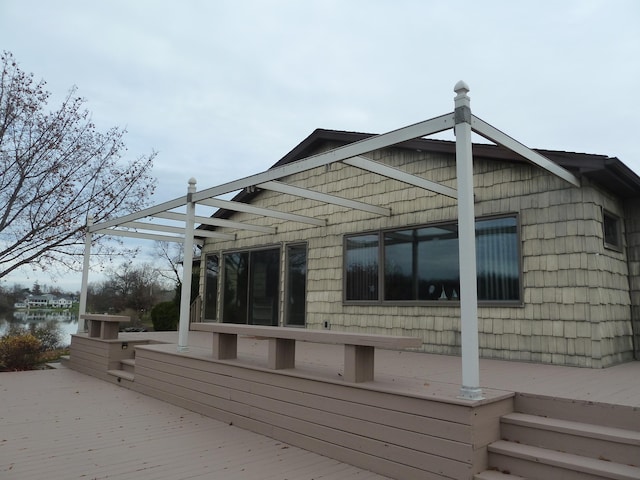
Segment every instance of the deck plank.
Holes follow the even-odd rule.
[[[212,419],[68,369],[51,370],[0,374],[0,478],[8,480],[70,478],[151,479],[155,480],[211,478],[240,479],[289,478],[293,479],[330,478],[355,478],[383,480],[384,477]]]

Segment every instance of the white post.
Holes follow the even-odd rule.
[[[86,220],[86,224],[85,243],[81,287],[79,310],[78,325],[77,333],[83,333],[85,329],[84,321],[80,319],[80,315],[86,314],[87,293],[88,285],[88,277],[90,262],[90,256],[92,237],[89,227],[93,225],[93,216],[88,216]]]
[[[183,274],[181,291],[179,325],[178,352],[184,352],[188,351],[188,338],[189,326],[191,282],[193,258],[194,233],[195,215],[195,203],[192,201],[193,195],[196,191],[196,182],[195,178],[190,178],[187,197],[186,212],[185,237],[183,259]]]
[[[472,143],[471,138],[471,118],[470,99],[467,94],[470,89],[465,82],[461,81],[455,85],[454,90],[457,94],[454,100],[455,108],[456,161],[457,177],[458,205],[459,258],[461,326],[462,372],[462,384],[459,397],[465,399],[478,400],[483,398],[482,391],[479,385],[479,357],[477,307],[477,287],[475,231]]]

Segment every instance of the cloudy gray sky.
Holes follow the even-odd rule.
[[[530,147],[602,154],[617,157],[640,175],[640,117],[635,106],[640,75],[640,0],[437,1],[425,0],[180,0],[0,0],[0,49],[11,51],[24,69],[47,81],[48,87],[58,101],[75,84],[99,127],[126,126],[130,157],[158,150],[154,173],[159,182],[154,204],[185,194],[189,176],[197,177],[199,189],[265,170],[318,127],[362,132],[381,133],[452,111],[455,82],[463,78],[469,85],[473,113]],[[29,284],[38,276],[20,274],[8,279]],[[65,280],[70,288],[79,289],[80,275]]]

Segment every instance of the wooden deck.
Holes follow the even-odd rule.
[[[69,369],[62,369],[0,374],[0,479],[7,480],[129,479],[133,480],[220,479],[256,480],[313,479],[383,480],[384,477],[221,422],[167,403]]]
[[[266,369],[267,341],[257,338],[239,338],[237,361],[221,362],[210,371],[212,335],[202,332],[189,332],[190,352],[176,354],[177,333],[120,334],[119,342],[129,342],[129,349],[142,337],[166,344],[142,347],[136,357],[136,378],[129,390],[120,388],[112,376],[107,383],[69,370],[0,374],[0,403],[4,408],[0,414],[0,479],[77,478],[177,478],[380,479],[387,478],[293,446],[299,445],[350,463],[368,465],[354,451],[322,450],[330,444],[321,442],[318,428],[331,425],[333,417],[346,419],[332,427],[343,431],[338,437],[351,436],[349,443],[372,443],[381,463],[367,467],[391,478],[444,478],[436,472],[416,477],[411,469],[391,471],[388,467],[398,460],[404,466],[422,455],[424,471],[456,450],[458,457],[481,454],[487,439],[465,446],[464,432],[479,432],[488,437],[497,434],[487,430],[488,423],[442,422],[456,408],[477,413],[484,408],[492,417],[490,430],[497,427],[497,414],[512,397],[530,410],[531,398],[538,396],[561,400],[561,408],[575,411],[574,402],[581,401],[595,406],[610,405],[632,414],[620,425],[608,425],[640,431],[640,361],[599,370],[488,360],[481,360],[481,384],[487,397],[486,404],[458,399],[462,360],[456,357],[376,349],[376,380],[354,388],[343,384],[341,347],[303,342],[298,346],[296,368],[275,374]],[[447,478],[471,478],[469,467],[449,461],[442,463]],[[316,429],[317,438],[287,437],[288,421]],[[350,407],[333,397],[350,388],[367,407]],[[296,395],[290,396],[284,410],[278,410],[276,389],[292,390],[296,384],[301,388]],[[382,434],[397,443],[393,451],[375,446]],[[431,408],[437,404],[450,405],[440,420]],[[606,410],[592,410],[589,417],[615,417]],[[267,433],[266,437],[230,426],[229,422],[252,430]],[[383,406],[383,398],[387,398],[383,417],[368,418]],[[431,442],[429,451],[411,450]],[[406,454],[399,448],[413,437]],[[349,416],[344,416],[333,408],[348,408]],[[237,364],[251,367],[245,373]],[[545,410],[533,414],[547,416]],[[143,395],[147,390],[154,398]],[[257,396],[268,391],[267,397]]]

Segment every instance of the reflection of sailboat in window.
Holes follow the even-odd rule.
[[[439,300],[448,300],[448,298],[446,294],[444,285],[443,284],[441,294],[439,298]]]

